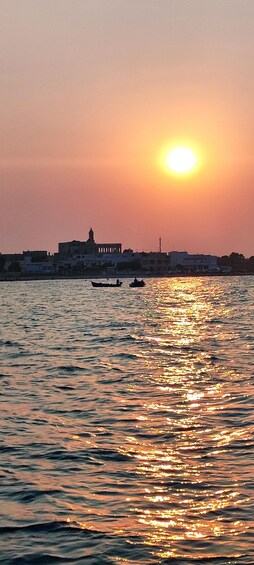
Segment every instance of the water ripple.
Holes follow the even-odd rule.
[[[253,421],[254,341],[254,282],[252,277],[206,278],[150,279],[142,292],[133,293],[125,281],[121,293],[93,292],[89,281],[47,281],[2,283],[0,290],[2,296],[0,355],[1,367],[1,468],[0,472],[1,520],[1,564],[88,563],[92,565],[122,564],[227,565],[254,565],[253,481],[254,447]]]

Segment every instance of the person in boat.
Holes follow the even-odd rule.
[[[118,278],[116,281],[116,285],[119,286],[120,286],[120,281]]]

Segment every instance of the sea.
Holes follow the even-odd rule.
[[[145,288],[130,288],[126,278],[121,288],[92,288],[90,279],[1,282],[0,371],[0,516],[0,564],[27,564],[144,565],[156,564],[191,565],[254,565],[254,393],[254,276],[203,277],[147,278]]]

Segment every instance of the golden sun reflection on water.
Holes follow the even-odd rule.
[[[254,531],[250,496],[253,483],[253,403],[250,390],[253,342],[250,316],[244,302],[246,287],[238,301],[239,286],[247,284],[233,281],[212,278],[149,280],[142,293],[122,294],[120,300],[100,294],[96,304],[97,330],[95,326],[95,308],[84,318],[92,293],[87,294],[76,308],[74,320],[69,288],[66,282],[66,292],[70,317],[63,335],[57,318],[55,332],[51,334],[53,322],[49,312],[45,340],[36,347],[37,331],[35,326],[31,350],[31,368],[29,373],[28,353],[24,354],[24,367],[10,348],[10,359],[14,364],[10,370],[11,412],[7,412],[2,430],[9,426],[9,441],[6,458],[13,474],[12,499],[2,503],[3,514],[11,521],[21,517],[28,522],[67,522],[63,537],[77,535],[79,547],[95,538],[97,544],[112,545],[109,559],[125,563],[158,562],[162,559],[197,559],[201,564],[206,558],[235,563],[242,562],[237,556],[246,554]],[[115,555],[117,544],[121,552],[125,542],[126,555]],[[12,388],[17,371],[19,388]],[[56,341],[57,347],[51,358],[51,348]],[[38,387],[38,374],[45,379]],[[75,293],[77,301],[84,290]],[[10,480],[8,466],[7,490]]]
[[[249,529],[244,520],[229,519],[244,504],[249,504],[249,500],[240,493],[238,470],[235,463],[231,465],[229,452],[224,450],[238,442],[251,440],[250,428],[234,428],[225,422],[232,396],[232,381],[237,395],[239,388],[236,371],[232,367],[227,351],[228,343],[234,337],[228,329],[221,331],[220,325],[231,316],[230,307],[222,302],[218,320],[218,296],[213,296],[214,300],[207,300],[206,293],[202,293],[202,281],[173,282],[175,293],[167,306],[161,296],[156,299],[154,307],[157,311],[157,335],[146,334],[143,339],[145,360],[147,368],[146,378],[154,389],[154,402],[144,400],[140,408],[140,413],[136,418],[137,437],[126,437],[127,446],[123,451],[132,455],[137,460],[137,473],[141,481],[150,484],[150,488],[144,490],[142,507],[135,505],[135,497],[130,499],[133,503],[132,512],[138,516],[138,521],[148,545],[164,547],[157,555],[162,558],[179,556],[179,542],[208,541],[212,544],[215,539],[231,539],[242,535]],[[152,442],[155,435],[160,444],[160,448]],[[200,546],[200,557],[205,554]],[[218,421],[213,421],[218,413]],[[225,412],[225,418],[219,416]]]

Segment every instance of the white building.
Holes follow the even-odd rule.
[[[136,261],[140,261],[140,253],[130,252],[125,252],[123,253],[106,253],[102,255],[102,259],[101,259],[103,264],[108,264],[116,268],[120,265],[126,265],[131,264]]]
[[[21,272],[24,274],[48,274],[53,273],[53,265],[52,260],[48,258],[44,261],[38,261],[34,260],[31,256],[25,256],[22,262],[20,263],[21,267]]]
[[[66,272],[77,269],[85,270],[86,269],[96,269],[101,263],[101,258],[93,254],[84,254],[78,253],[80,254],[75,254],[69,257],[62,258],[58,256],[57,263],[57,268],[58,272]]]
[[[177,270],[187,272],[203,272],[205,273],[218,272],[219,269],[218,266],[217,256],[208,255],[202,254],[189,254],[185,251],[183,252],[173,251],[168,254],[170,261],[170,270]]]

